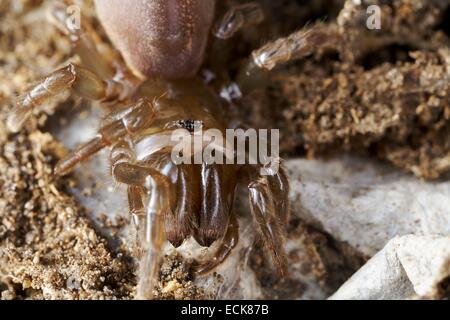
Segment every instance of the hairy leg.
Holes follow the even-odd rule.
[[[338,34],[324,25],[319,23],[319,24],[314,25],[293,33],[287,37],[278,39],[265,45],[252,53],[253,63],[258,67],[265,70],[272,70],[277,66],[288,62],[294,60],[303,58],[311,54],[319,49],[333,49],[337,47],[341,40]]]
[[[102,100],[111,95],[114,90],[104,81],[99,77],[88,70],[74,64],[69,65],[54,72],[45,78],[33,87],[20,98],[15,109],[12,111],[7,120],[7,124],[9,129],[14,132],[18,132],[33,112],[34,109],[38,108],[47,101],[61,93],[71,90],[78,95],[93,100]]]
[[[281,167],[279,172],[274,176],[260,176],[258,170],[253,167],[247,167],[248,175],[251,181],[248,186],[251,212],[256,223],[257,230],[273,261],[277,270],[281,275],[285,272],[287,261],[284,246],[287,220],[289,215],[288,188],[287,181]]]
[[[242,66],[236,81],[243,94],[248,94],[253,91],[263,89],[268,85],[269,81],[267,72],[279,66],[294,60],[302,59],[316,51],[321,50],[336,50],[339,46],[342,39],[337,31],[329,28],[325,25],[319,23],[313,26],[309,26],[286,37],[268,43],[258,49],[253,51],[250,60],[243,66]]]
[[[282,224],[287,225],[289,217],[290,211],[289,193],[290,189],[289,187],[289,183],[284,167],[280,166],[278,173],[274,175],[264,176],[267,180],[268,186],[272,193],[276,212],[278,215]]]

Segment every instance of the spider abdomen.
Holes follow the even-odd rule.
[[[95,0],[98,15],[109,37],[122,54],[130,68],[141,77],[154,77],[168,79],[174,79],[191,77],[195,75],[202,62],[210,28],[214,14],[215,0]]]

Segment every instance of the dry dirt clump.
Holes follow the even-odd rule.
[[[327,151],[339,149],[350,150],[373,150],[380,157],[388,160],[400,167],[426,178],[436,178],[450,170],[450,144],[446,138],[450,131],[449,119],[450,115],[450,73],[450,50],[443,49],[438,53],[415,52],[412,56],[415,61],[394,66],[388,64],[366,71],[360,69],[353,72],[341,71],[326,77],[315,77],[308,74],[309,69],[302,75],[280,74],[276,80],[278,85],[273,94],[290,106],[282,113],[283,133],[290,138],[283,147],[286,151],[302,145],[311,156]]]
[[[155,298],[162,300],[170,300],[174,299],[179,300],[199,300],[208,298],[203,289],[197,287],[192,280],[192,273],[190,269],[190,264],[185,261],[182,257],[175,253],[166,256],[161,267],[160,276],[160,281],[156,289],[156,293]]]
[[[133,289],[133,265],[121,253],[115,254],[109,251],[105,240],[98,236],[81,210],[68,195],[62,191],[61,181],[56,180],[52,172],[57,145],[51,136],[37,131],[30,134],[21,134],[12,138],[5,144],[1,146],[0,163],[0,218],[1,222],[0,233],[0,275],[5,287],[1,297],[33,298],[40,297],[48,299],[106,299],[131,297]]]
[[[386,160],[401,168],[428,179],[437,178],[450,171],[450,144],[447,138],[450,131],[450,64],[449,15],[450,1],[377,1],[373,0],[357,5],[352,1],[347,1],[336,20],[329,23],[319,23],[315,28],[335,39],[336,48],[318,48],[311,56],[283,67],[269,75],[268,88],[259,97],[260,104],[255,102],[259,94],[253,95],[246,104],[251,110],[247,116],[252,126],[281,128],[282,150],[288,155],[298,155],[305,152],[311,157],[331,152],[352,150],[362,151]],[[378,4],[382,10],[382,29],[378,31],[368,30],[366,26],[366,7],[371,4]]]

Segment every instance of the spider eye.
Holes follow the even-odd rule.
[[[181,128],[188,130],[190,133],[194,133],[197,130],[201,129],[203,127],[203,123],[204,122],[195,120],[189,119],[187,120],[179,120],[177,123],[177,125]]]

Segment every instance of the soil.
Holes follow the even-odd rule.
[[[281,149],[287,157],[305,154],[310,158],[349,151],[363,153],[379,158],[424,179],[436,179],[446,175],[450,170],[450,144],[447,138],[450,131],[449,120],[450,114],[450,60],[449,15],[450,1],[406,1],[362,1],[368,4],[377,4],[381,7],[382,29],[377,32],[369,31],[356,12],[366,12],[355,9],[356,5],[348,1],[336,20],[328,23],[321,23],[317,26],[330,40],[324,42],[323,48],[319,45],[307,59],[291,63],[267,75],[268,79],[266,90],[247,97],[247,102],[242,105],[250,127],[281,128]]]
[[[288,64],[267,76],[266,88],[247,96],[236,104],[235,118],[249,127],[281,128],[282,150],[286,156],[321,156],[347,151],[365,153],[382,159],[423,178],[434,179],[444,176],[450,171],[450,121],[450,49],[448,21],[450,4],[449,0],[385,1],[369,1],[381,5],[385,29],[374,37],[358,21],[351,1],[326,0],[316,1],[263,1],[266,11],[276,13],[268,16],[266,22],[243,32],[228,46],[221,60],[229,69],[223,72],[210,57],[207,65],[219,75],[220,82],[235,78],[246,57],[264,42],[286,35],[316,21],[332,37],[342,37],[340,47],[319,49],[306,59]],[[53,166],[68,150],[43,128],[56,105],[78,105],[78,100],[70,96],[61,97],[48,105],[48,110],[34,118],[20,134],[10,134],[5,128],[4,119],[19,95],[37,79],[72,59],[70,42],[42,18],[45,0],[5,0],[0,3],[0,292],[2,299],[133,299],[136,282],[136,262],[128,246],[113,248],[94,226],[87,211],[76,202],[70,192],[75,182],[70,178],[58,178],[53,175]],[[298,222],[294,221],[290,236],[301,235],[307,247],[309,260],[304,266],[327,290],[335,289],[365,261],[344,244],[337,244],[331,237]],[[166,256],[156,297],[163,299],[198,299],[207,298],[202,289],[194,285],[189,264],[176,255]],[[280,283],[261,267],[259,277],[263,289],[277,285],[277,297],[289,298],[292,292],[284,289],[302,291],[303,283]],[[121,229],[125,221],[112,222],[105,218],[104,227],[114,230]],[[91,1],[82,3],[84,15],[94,16]],[[251,263],[257,267],[265,264],[256,250]]]
[[[13,105],[17,95],[37,79],[70,57],[70,45],[52,26],[40,20],[42,1],[2,1],[0,8],[0,101],[1,108],[0,137],[0,287],[2,299],[128,299],[133,297],[135,281],[135,265],[127,252],[111,251],[105,239],[98,235],[83,208],[78,206],[68,192],[72,182],[68,179],[56,178],[53,174],[53,167],[59,157],[68,151],[49,134],[41,132],[37,127],[45,122],[46,115],[33,121],[21,133],[14,135],[8,133],[4,125],[4,119],[8,109]],[[64,97],[54,102],[50,107],[68,99]]]

